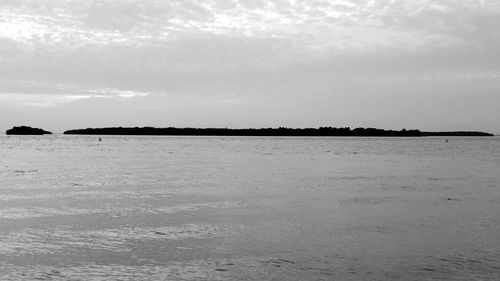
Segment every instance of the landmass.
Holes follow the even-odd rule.
[[[181,128],[169,127],[165,128],[145,127],[110,127],[108,128],[95,128],[77,129],[65,131],[64,134],[88,135],[177,135],[181,136],[185,135],[194,136],[342,136],[365,137],[414,137],[437,136],[493,136],[493,134],[483,132],[471,131],[437,132],[423,132],[419,130],[409,130],[403,129],[399,131],[373,128],[358,128],[352,129],[348,127],[340,128],[330,127],[308,128],[288,128],[284,127],[274,128],[262,128],[258,129],[252,128],[241,129],[221,128]]]
[[[6,134],[9,135],[39,135],[52,134],[51,132],[38,128],[34,128],[27,126],[14,126],[13,128],[6,131]]]
[[[472,131],[452,131],[450,132],[423,132],[424,136],[496,136],[493,134],[484,132]]]

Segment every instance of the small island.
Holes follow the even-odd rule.
[[[284,127],[274,128],[262,128],[258,129],[250,128],[242,129],[220,128],[180,128],[170,127],[166,128],[144,127],[113,127],[109,128],[93,128],[69,130],[64,132],[64,134],[87,135],[165,135],[192,136],[309,136],[354,137],[414,137],[437,136],[493,136],[493,134],[473,131],[439,132],[423,132],[419,130],[409,130],[403,129],[399,131],[373,128],[358,128],[352,129],[348,127],[340,128],[331,127],[309,128],[288,128]]]
[[[51,132],[43,130],[43,129],[28,127],[30,126],[16,126],[11,129],[7,130],[6,133],[8,135],[39,135],[52,134]]]

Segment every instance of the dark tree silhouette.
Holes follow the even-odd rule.
[[[51,132],[43,130],[43,129],[28,127],[30,126],[16,126],[11,129],[7,130],[6,133],[8,135],[37,135],[52,134]]]
[[[404,129],[399,131],[378,129],[374,128],[360,128],[350,129],[349,127],[339,128],[330,127],[310,128],[288,128],[284,127],[274,128],[264,128],[256,129],[252,128],[242,129],[216,128],[179,128],[171,127],[165,128],[143,127],[113,127],[109,128],[93,128],[69,130],[63,133],[66,134],[100,135],[188,135],[211,136],[345,136],[368,137],[411,137],[434,136],[492,136],[492,134],[480,132],[422,132],[418,130],[408,130]]]

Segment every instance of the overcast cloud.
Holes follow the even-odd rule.
[[[279,1],[221,0],[146,1],[142,0],[91,1],[53,0],[35,1],[19,0],[0,0],[0,129],[25,124],[61,132],[65,129],[102,126],[148,126],[251,127],[283,126],[296,127],[313,126],[367,126],[396,129],[417,128],[428,130],[483,130],[500,133],[500,3],[494,0],[433,1],[405,0],[318,1],[283,0]]]

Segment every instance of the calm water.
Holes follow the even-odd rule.
[[[204,137],[104,137],[100,143],[97,136],[55,136],[40,137],[18,136],[0,136],[0,280],[339,280],[500,280],[500,138],[451,138],[447,144],[443,138],[274,138]]]

